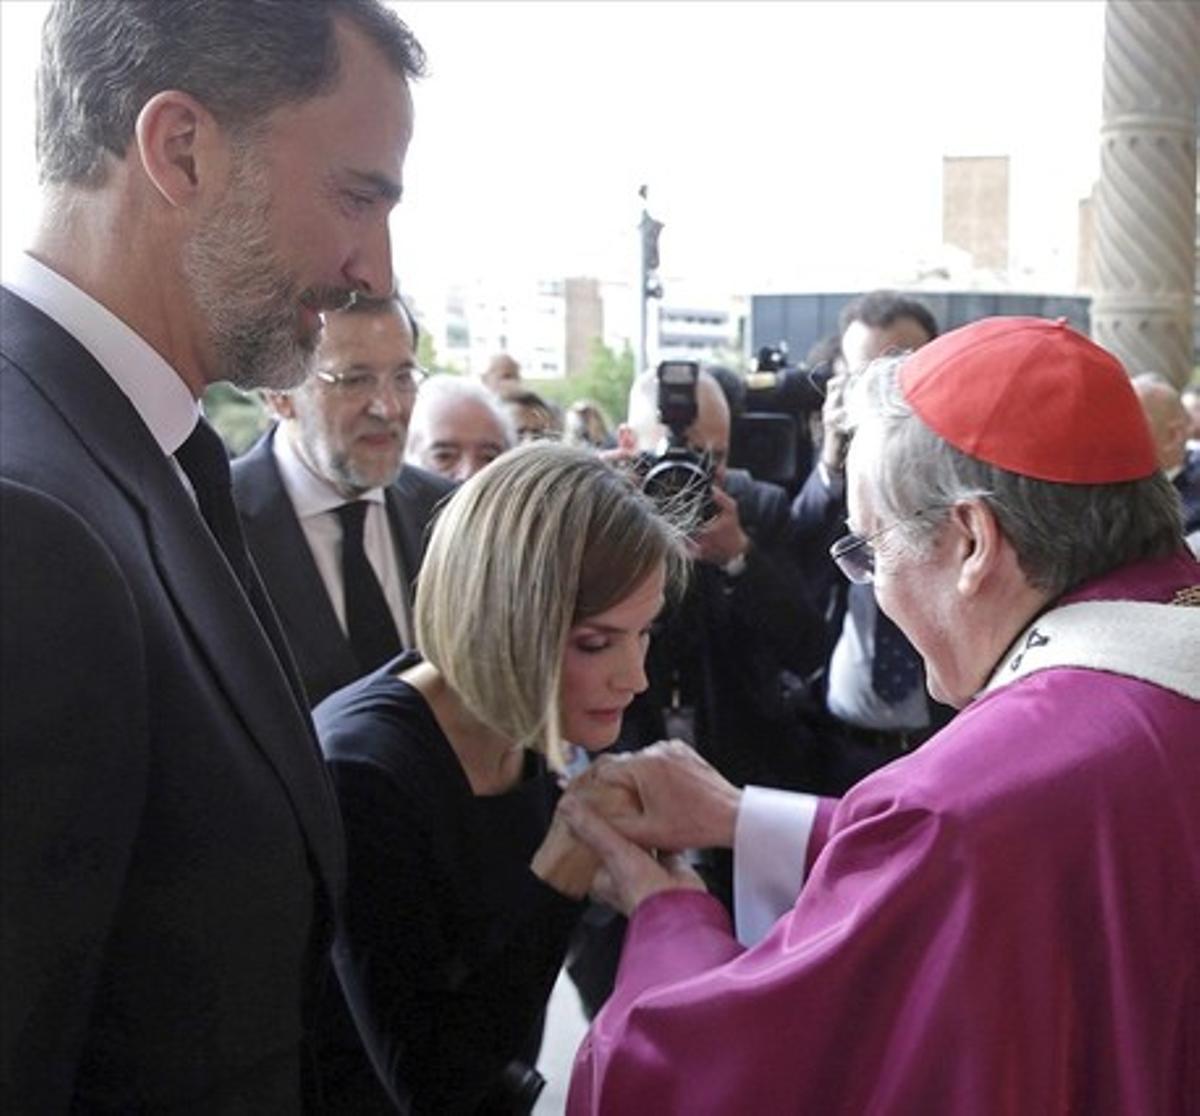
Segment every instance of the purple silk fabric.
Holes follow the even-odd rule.
[[[978,699],[922,749],[871,776],[841,800],[797,903],[759,946],[741,949],[718,902],[699,892],[665,892],[641,904],[631,920],[615,991],[577,1055],[567,1112],[627,1114],[854,1113],[1200,1113],[1200,704],[1139,680],[1079,669],[1051,669]],[[1168,599],[1179,588],[1200,583],[1200,565],[1185,557],[1127,567],[1066,599]]]

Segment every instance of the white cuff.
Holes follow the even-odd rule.
[[[764,938],[779,917],[794,905],[804,881],[807,847],[817,811],[817,798],[811,795],[749,786],[743,792],[735,826],[734,851],[734,899],[735,925],[739,942],[748,948]]]

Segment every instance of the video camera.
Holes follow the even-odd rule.
[[[697,393],[700,365],[693,361],[662,361],[657,368],[657,418],[669,431],[655,454],[640,454],[635,465],[645,492],[659,508],[691,533],[719,513],[712,496],[713,466],[709,455],[695,453],[689,446],[687,432],[696,420],[698,412]]]
[[[826,361],[811,368],[804,365],[790,367],[786,342],[781,341],[777,346],[764,346],[759,349],[754,370],[747,375],[746,411],[780,413],[804,417],[811,412],[820,411],[824,403],[826,386],[833,373],[832,362]]]
[[[794,493],[807,475],[813,456],[813,442],[809,420],[823,408],[826,386],[833,374],[832,362],[824,361],[813,367],[789,365],[786,342],[759,348],[754,370],[746,374],[743,406],[733,420],[731,432],[730,465],[748,470],[757,479],[773,482]]]

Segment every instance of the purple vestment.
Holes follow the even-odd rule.
[[[724,908],[704,893],[673,890],[645,901],[630,922],[616,988],[577,1055],[567,1112],[620,1114],[914,1113],[1200,1113],[1200,703],[1150,683],[1096,671],[1055,667],[979,697],[924,748],[865,779],[838,804],[797,902],[760,944],[746,951],[734,940]],[[1066,600],[1129,599],[1164,601],[1200,580],[1200,565],[1181,557],[1133,565],[1090,584]]]

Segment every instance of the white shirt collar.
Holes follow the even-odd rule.
[[[4,285],[58,323],[94,357],[127,397],[166,455],[174,454],[194,428],[201,409],[182,378],[148,342],[104,306],[55,271],[23,252],[5,263]]]
[[[333,511],[349,501],[330,482],[316,474],[302,459],[294,447],[292,424],[282,420],[276,427],[272,441],[272,450],[285,488],[292,502],[297,518],[301,520]],[[384,501],[383,488],[375,487],[358,498],[383,505]]]

